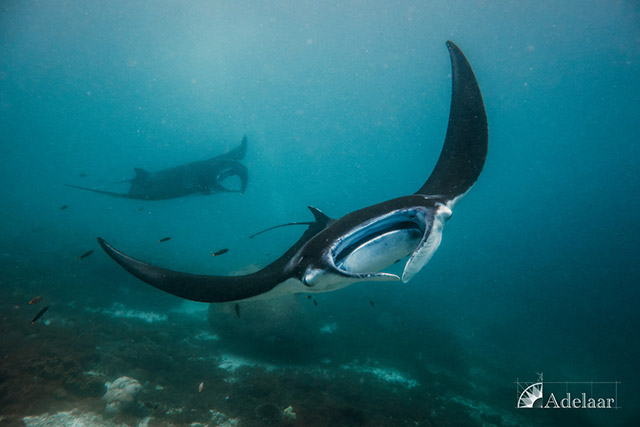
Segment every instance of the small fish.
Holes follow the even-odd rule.
[[[369,299],[369,302],[371,306],[375,306],[375,302],[374,304],[373,300]]]
[[[306,299],[311,299],[312,297],[312,295],[306,295]]]
[[[140,212],[144,210],[144,207],[142,206],[138,208],[139,213]]]
[[[42,299],[44,297],[40,296],[35,296],[37,297],[32,298],[29,302],[30,305],[39,303]]]
[[[94,250],[90,250],[86,252],[77,258],[80,260],[82,260],[89,256],[93,253],[94,253]]]
[[[225,248],[226,249],[221,249],[213,253],[212,254],[213,257],[227,253],[230,250]]]
[[[317,301],[315,299],[313,300],[314,306],[316,306],[317,308],[318,304]]]
[[[79,176],[82,178],[86,178],[87,176],[87,174],[83,173],[82,172]]]
[[[238,303],[236,303],[235,306],[235,312],[237,317],[240,318],[240,308]]]
[[[65,205],[61,206],[60,210],[66,210],[68,207],[68,205]]]
[[[171,237],[166,237],[161,239],[157,242],[165,242],[171,240]]]
[[[49,306],[45,306],[40,310],[30,323],[32,325],[49,309]]]
[[[198,392],[202,392],[204,387],[204,382],[202,382],[199,384],[198,391]]]

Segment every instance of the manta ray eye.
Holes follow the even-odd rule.
[[[317,268],[313,268],[306,269],[306,271],[302,276],[301,280],[304,285],[308,287],[313,287],[316,285],[319,278],[322,274],[322,270]]]

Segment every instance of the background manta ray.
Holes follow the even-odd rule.
[[[429,179],[415,194],[390,200],[352,212],[337,220],[330,218],[317,209],[309,207],[315,219],[297,242],[278,259],[259,271],[249,275],[228,277],[199,275],[177,272],[154,266],[135,259],[115,249],[102,239],[97,239],[107,254],[133,275],[159,289],[186,299],[204,302],[226,302],[298,292],[329,292],[360,281],[408,281],[427,263],[439,245],[443,227],[458,199],[466,193],[476,181],[483,168],[488,148],[487,119],[480,91],[471,67],[461,51],[453,42],[447,42],[452,64],[452,80],[453,84],[449,122],[445,142],[439,159]],[[408,256],[402,277],[379,271]]]
[[[146,200],[160,200],[176,198],[195,193],[208,194],[223,192],[239,192],[244,193],[248,182],[248,175],[247,168],[239,162],[246,155],[247,137],[244,136],[240,146],[224,154],[206,160],[193,162],[155,172],[149,172],[140,168],[135,168],[135,177],[123,182],[130,182],[130,190],[126,193],[119,193],[67,184],[66,185],[71,187],[117,197]],[[232,189],[224,186],[223,181],[233,176],[237,176],[240,180],[240,189]]]

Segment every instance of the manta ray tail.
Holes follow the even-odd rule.
[[[249,239],[252,239],[257,236],[264,233],[278,228],[296,225],[310,225],[313,223],[309,222],[291,222],[289,223],[281,224],[264,229],[249,236]]]
[[[74,185],[70,184],[65,184],[66,186],[74,188],[93,192],[112,196],[116,197],[127,198],[131,198],[128,194],[120,193],[97,189],[79,186]]]
[[[475,76],[471,67],[461,50],[451,41],[447,41],[447,46],[450,54],[452,66],[452,93],[449,119],[445,142],[438,161],[426,183],[415,193],[423,195],[441,195],[451,205],[468,191],[476,181],[484,165],[488,148],[488,134],[487,119],[480,90]]]

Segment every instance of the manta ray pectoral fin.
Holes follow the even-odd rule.
[[[431,258],[437,249],[442,239],[442,230],[446,221],[451,215],[451,211],[447,206],[441,205],[429,220],[430,226],[426,228],[422,239],[418,246],[408,260],[405,266],[402,276],[402,281],[407,282],[413,278]]]
[[[415,193],[425,195],[443,194],[450,207],[474,185],[482,170],[485,162],[488,149],[488,130],[486,114],[480,90],[472,68],[462,52],[453,42],[448,41],[447,45],[450,55],[452,67],[452,90],[449,120],[445,141],[439,158],[427,182]]]
[[[124,269],[139,279],[163,291],[179,297],[195,301],[212,303],[237,301],[252,298],[260,298],[267,294],[273,294],[272,290],[282,284],[286,289],[295,288],[296,283],[300,285],[300,292],[304,288],[293,271],[289,269],[290,261],[310,239],[327,228],[328,224],[333,220],[315,208],[310,208],[316,219],[301,236],[296,243],[277,259],[262,269],[254,273],[238,276],[221,276],[192,274],[174,271],[149,264],[131,257],[109,245],[104,239],[98,237],[98,242],[104,251]]]
[[[133,258],[114,248],[101,238],[98,239],[99,244],[108,255],[130,273],[139,279],[161,290],[176,296],[198,302],[231,302],[260,296],[270,291],[280,284],[285,282],[290,278],[277,269],[267,268],[252,274],[237,276],[224,276],[202,275],[184,273],[158,267]]]
[[[488,131],[487,118],[481,93],[474,72],[461,50],[452,42],[448,40],[447,45],[450,54],[452,69],[452,90],[449,120],[445,141],[439,158],[434,169],[426,182],[416,193],[422,195],[438,195],[444,204],[439,206],[424,233],[423,238],[406,263],[402,276],[404,282],[409,281],[431,258],[441,242],[443,225],[451,215],[451,209],[459,198],[463,196],[474,185],[484,166],[488,149]]]
[[[134,168],[134,172],[135,174],[134,178],[131,179],[131,181],[143,181],[147,180],[150,175],[150,172],[142,168]]]
[[[245,157],[247,148],[247,137],[248,136],[244,135],[240,145],[234,149],[218,157],[219,159],[236,160],[241,160]]]

